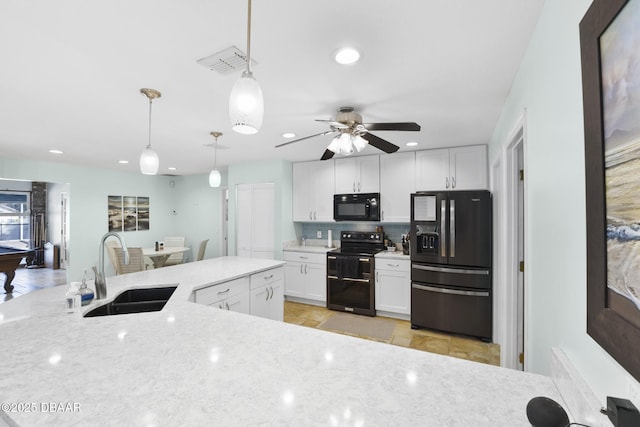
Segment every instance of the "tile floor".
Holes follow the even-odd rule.
[[[482,342],[481,340],[458,336],[421,329],[417,330],[412,329],[409,321],[394,319],[389,319],[396,323],[391,339],[382,342],[415,349],[498,366],[500,365],[500,345]],[[284,318],[285,322],[308,327],[316,328],[324,321],[338,312],[322,307],[289,301],[285,301],[285,307]],[[373,339],[368,337],[358,336],[365,339]],[[350,314],[354,316],[360,315]]]
[[[500,345],[486,343],[479,340],[426,330],[412,330],[409,321],[386,318],[396,323],[394,331],[390,339],[382,342],[455,357],[499,366],[500,358]],[[0,275],[0,303],[36,290],[54,286],[65,285],[67,282],[65,270],[54,270],[46,268],[30,269],[19,267],[12,283],[15,288],[12,294],[6,294],[3,287],[4,283],[4,275]],[[285,301],[284,321],[289,323],[316,328],[324,321],[338,312],[317,306]],[[358,336],[365,339],[374,339],[369,337]]]

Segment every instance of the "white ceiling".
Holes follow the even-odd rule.
[[[343,0],[306,1],[296,0],[253,0],[251,55],[259,63],[252,70],[265,95],[265,114],[262,128],[257,135],[239,135],[231,130],[228,117],[228,95],[239,74],[223,75],[200,66],[196,60],[233,45],[246,51],[247,2],[242,0],[105,0],[2,0],[0,10],[0,155],[134,171],[148,138],[148,101],[138,90],[144,87],[159,89],[163,96],[153,103],[152,144],[160,156],[160,172],[181,175],[207,172],[213,165],[213,149],[203,146],[214,141],[209,131],[221,131],[220,143],[231,148],[218,151],[218,166],[280,158],[295,161],[319,159],[332,136],[318,137],[277,149],[273,146],[286,141],[280,134],[289,131],[301,137],[329,129],[313,119],[329,119],[339,106],[355,106],[366,122],[415,121],[423,127],[420,132],[373,132],[407,150],[406,141],[419,141],[416,149],[488,143],[544,0],[405,0],[401,1]],[[356,46],[363,54],[356,65],[341,66],[332,61],[331,52],[344,45]],[[361,154],[382,153],[369,146]],[[48,149],[62,149],[63,155],[49,154]],[[116,163],[122,158],[131,161],[127,166]]]

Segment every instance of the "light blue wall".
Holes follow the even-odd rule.
[[[638,383],[586,334],[586,249],[584,143],[579,30],[579,23],[590,5],[591,0],[547,0],[492,138],[489,157],[495,160],[526,107],[526,136],[525,155],[526,199],[525,203],[526,241],[526,335],[525,350],[528,369],[549,375],[551,347],[561,347],[570,358],[601,401],[605,403],[607,395],[629,397],[629,385]]]
[[[152,246],[156,240],[161,240],[168,235],[186,235],[188,245],[197,245],[202,238],[211,238],[207,252],[207,257],[217,256],[220,218],[219,199],[220,189],[211,189],[206,174],[187,177],[153,176],[111,170],[90,168],[12,158],[0,157],[0,178],[50,182],[69,184],[69,234],[70,238],[68,280],[79,280],[84,269],[89,269],[98,263],[98,246],[101,236],[108,231],[107,218],[107,195],[145,196],[150,198],[150,230],[121,233],[129,246]],[[105,256],[107,275],[112,275],[113,271]],[[227,181],[223,172],[223,182]]]
[[[282,246],[284,242],[296,239],[295,227],[292,220],[292,163],[282,160],[268,162],[252,163],[230,166],[228,172],[229,194],[229,255],[236,255],[236,241],[235,234],[236,230],[235,217],[235,187],[239,184],[275,183],[275,214],[276,222],[274,226],[274,254],[276,259],[282,259]]]

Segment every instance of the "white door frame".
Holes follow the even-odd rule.
[[[525,331],[519,324],[519,316],[523,319],[523,312],[518,307],[522,307],[524,295],[518,291],[518,285],[521,278],[519,270],[520,253],[524,243],[524,234],[518,229],[526,230],[526,224],[519,222],[519,206],[518,202],[520,159],[518,154],[524,153],[524,165],[526,165],[526,111],[525,109],[506,139],[501,150],[501,196],[499,202],[500,207],[498,212],[499,226],[497,249],[495,255],[499,257],[496,263],[497,273],[495,277],[497,291],[496,304],[498,312],[496,316],[499,321],[497,341],[501,344],[501,366],[514,369],[524,369],[518,362],[519,351],[519,337],[523,343]],[[526,200],[526,180],[523,194]]]
[[[228,256],[228,237],[229,225],[228,221],[229,209],[229,194],[228,187],[221,187],[219,192],[220,196],[220,234],[219,232],[220,238],[219,244],[220,250],[220,256]]]

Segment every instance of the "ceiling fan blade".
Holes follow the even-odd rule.
[[[275,146],[275,148],[278,148],[284,146],[301,141],[312,138],[317,136],[321,136],[336,132],[337,131],[332,130],[328,130],[330,131],[327,131],[312,135],[301,138],[283,143]]]
[[[370,133],[365,133],[360,136],[367,140],[369,144],[387,153],[391,153],[395,152],[399,150],[398,146],[389,142]]]
[[[315,121],[326,123],[327,123],[331,126],[340,129],[344,129],[349,128],[349,126],[343,123],[332,120],[330,120],[316,119]]]
[[[331,159],[334,155],[335,153],[327,149],[323,154],[321,158],[321,160],[326,160]]]
[[[421,127],[417,123],[413,122],[392,122],[388,123],[363,123],[363,125],[367,130],[372,131],[381,131],[385,130],[396,131],[420,131]]]

